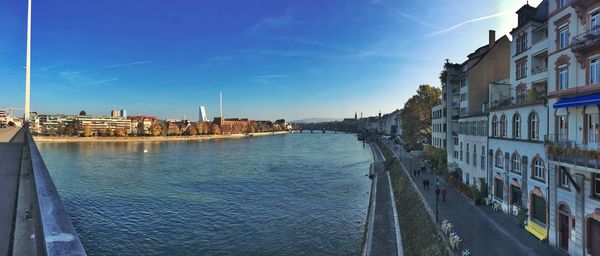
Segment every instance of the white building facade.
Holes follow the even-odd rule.
[[[442,104],[437,105],[432,108],[432,134],[431,145],[436,148],[442,149],[446,149],[446,130],[447,128],[445,111],[445,106],[442,102]]]
[[[550,201],[549,218],[550,223],[549,242],[570,255],[600,255],[600,155],[599,151],[600,89],[600,7],[599,1],[583,0],[559,0],[549,2],[548,35],[549,33],[548,80],[549,132],[546,137],[549,166],[549,181],[553,183],[549,192]]]
[[[458,171],[463,183],[469,186],[473,185],[480,187],[487,178],[486,157],[488,139],[487,134],[487,120],[488,118],[486,114],[481,114],[481,115],[461,117],[459,121],[459,130],[458,134],[459,146],[459,160],[454,162],[458,165]]]
[[[544,136],[548,131],[548,109],[546,101],[548,78],[548,1],[544,1],[537,7],[526,5],[518,10],[518,26],[511,31],[513,38],[511,43],[510,80],[490,84],[489,105],[489,174],[488,178],[491,198],[500,205],[503,211],[509,214],[517,215],[521,209],[527,213],[526,229],[541,240],[548,240],[548,231],[551,225],[548,212],[550,208],[549,197],[549,187],[550,181],[544,144]]]

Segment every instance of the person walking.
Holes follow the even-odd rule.
[[[441,190],[442,197],[442,201],[445,202],[446,200],[447,191],[445,187],[442,187]]]
[[[430,182],[428,178],[426,179],[425,180],[426,184],[425,187],[428,192],[429,188]]]
[[[413,170],[413,177],[416,177],[417,175],[417,171],[415,170]]]
[[[425,191],[427,187],[427,183],[426,179],[423,179],[422,184],[423,182],[423,188]]]
[[[436,188],[439,188],[440,184],[439,178],[436,178]]]

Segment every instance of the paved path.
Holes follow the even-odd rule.
[[[11,140],[18,131],[19,131],[20,127],[12,127],[8,128],[0,128],[0,142],[7,142]]]
[[[383,160],[383,156],[375,144],[370,144],[373,151],[375,172],[374,183],[375,188],[374,195],[375,196],[373,225],[368,236],[366,255],[403,255],[400,233],[394,202],[393,195],[391,191],[391,185],[388,172],[384,170]]]
[[[15,142],[8,142],[19,129],[5,128],[0,128],[0,139],[5,139],[0,144],[0,255],[8,255],[12,242],[13,233],[18,190],[20,168],[23,143],[19,141]]]
[[[559,252],[547,243],[540,243],[539,240],[520,227],[517,218],[501,212],[494,212],[489,206],[475,206],[471,203],[463,196],[454,191],[443,179],[434,174],[421,174],[420,177],[412,177],[419,186],[419,192],[423,194],[434,211],[436,202],[435,189],[435,180],[439,179],[441,187],[446,187],[448,192],[446,202],[442,202],[441,195],[439,202],[439,220],[448,219],[454,226],[454,230],[458,233],[462,240],[462,248],[468,248],[475,255],[560,255]],[[395,148],[396,157],[399,157],[408,169],[409,163],[408,154],[400,147]],[[430,190],[424,190],[421,181],[427,177],[431,181]],[[413,160],[412,166],[415,169],[421,166],[420,160]],[[390,141],[385,142],[392,147],[396,147]]]

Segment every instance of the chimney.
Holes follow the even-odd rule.
[[[494,46],[496,40],[495,31],[496,30],[489,30],[489,46],[490,48]]]

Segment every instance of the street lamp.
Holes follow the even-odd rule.
[[[32,0],[28,0],[28,9],[27,32],[27,36],[26,59],[26,75],[25,98],[25,106],[24,121],[28,124],[30,117],[30,72],[31,44],[31,16]]]

